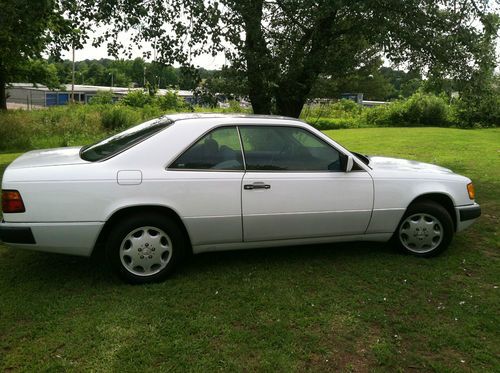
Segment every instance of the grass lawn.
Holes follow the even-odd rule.
[[[500,130],[475,130],[404,128],[384,128],[329,131],[328,135],[355,151],[416,159],[439,164],[471,177],[476,185],[477,200],[483,206],[483,216],[472,228],[456,236],[449,250],[435,259],[421,259],[399,254],[385,245],[362,243],[204,254],[195,257],[165,283],[146,286],[129,286],[112,277],[103,265],[88,259],[0,248],[0,370],[51,371],[73,370],[122,371],[156,370],[231,371],[421,371],[500,371],[499,305],[500,301],[499,231],[500,203]],[[2,154],[0,158],[0,171],[17,155]]]

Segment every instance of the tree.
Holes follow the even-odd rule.
[[[458,83],[460,92],[459,109],[459,117],[461,121],[460,125],[470,127],[478,125],[483,126],[500,126],[500,76],[495,74],[495,68],[497,67],[495,49],[496,40],[500,26],[500,15],[496,14],[489,14],[481,19],[484,25],[485,32],[478,45],[483,52],[483,57],[479,62],[479,68],[474,71],[472,79],[466,80],[461,79]]]
[[[70,39],[76,35],[71,22],[63,17],[63,12],[68,9],[62,6],[60,2],[55,0],[40,0],[35,3],[29,0],[0,0],[0,90],[0,109],[6,109],[6,85],[20,77],[24,77],[31,64],[32,60],[38,59],[45,50],[50,49],[57,53],[55,46],[59,46],[72,40],[79,46],[75,39]],[[37,75],[31,74],[31,82],[45,83],[44,78],[46,74]]]
[[[109,40],[108,48],[112,53],[123,48],[117,37],[122,30],[136,30],[131,41],[137,45],[141,41],[151,41],[161,62],[190,65],[193,57],[202,53],[224,51],[233,68],[244,71],[248,85],[248,93],[255,113],[271,113],[274,104],[279,114],[298,116],[313,85],[320,74],[326,74],[335,79],[340,79],[382,55],[397,64],[406,63],[413,68],[425,71],[438,66],[450,76],[471,76],[483,51],[475,46],[483,31],[474,22],[489,10],[487,2],[470,0],[336,0],[267,1],[262,0],[171,0],[167,2],[160,0],[141,1],[133,0],[80,0],[83,13],[93,20],[108,25],[112,28],[95,42],[103,43]]]

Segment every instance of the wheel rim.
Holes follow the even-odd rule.
[[[145,226],[133,230],[125,237],[120,246],[120,256],[121,262],[124,268],[131,273],[138,276],[150,276],[158,273],[165,268],[170,261],[172,256],[172,244],[168,235],[162,230],[156,227],[149,226]]]
[[[431,215],[423,213],[417,213],[406,218],[401,225],[399,231],[399,238],[404,247],[411,252],[420,253],[427,253],[437,248],[442,241],[444,233],[442,224],[438,219]]]

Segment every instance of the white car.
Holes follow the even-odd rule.
[[[470,179],[438,166],[400,159],[364,156],[349,151],[321,132],[298,120],[283,117],[205,114],[181,114],[162,117],[139,125],[91,146],[32,151],[17,158],[5,171],[2,186],[3,221],[0,225],[0,239],[11,247],[85,256],[89,256],[102,246],[112,267],[127,281],[139,283],[163,280],[186,254],[220,250],[350,241],[388,241],[394,237],[395,244],[407,252],[420,256],[432,256],[446,249],[455,233],[471,225],[481,214],[480,206],[474,202],[474,190]]]

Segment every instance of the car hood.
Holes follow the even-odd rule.
[[[81,147],[68,147],[64,148],[59,148],[38,150],[27,152],[16,159],[10,164],[9,168],[14,169],[36,167],[54,166],[67,165],[84,164],[88,162],[80,158],[79,154]]]
[[[369,165],[372,169],[376,170],[409,171],[419,171],[439,173],[451,174],[454,172],[449,169],[432,164],[419,162],[411,160],[402,159],[386,157],[374,156],[368,156],[369,160],[370,160]]]

